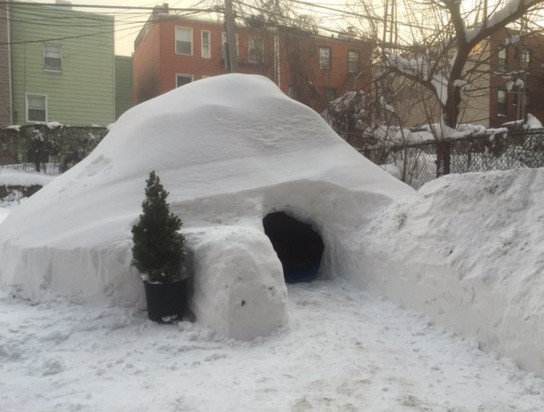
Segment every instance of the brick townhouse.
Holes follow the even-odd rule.
[[[264,75],[274,81],[283,92],[319,111],[332,99],[352,89],[369,89],[371,84],[371,72],[370,63],[372,51],[372,43],[355,39],[326,37],[293,28],[277,27],[272,28],[257,20],[236,28],[236,46],[240,73]],[[156,8],[136,38],[133,59],[133,73],[134,103],[139,103],[193,81],[212,76],[228,73],[225,25],[216,21],[190,19],[169,13],[168,6],[164,5]]]
[[[498,127],[507,122],[518,120],[525,120],[529,112],[544,122],[544,100],[543,96],[544,90],[544,37],[540,34],[521,35],[518,31],[507,28],[494,34],[490,40],[490,114],[490,127]]]

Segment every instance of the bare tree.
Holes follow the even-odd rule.
[[[436,25],[436,30],[430,30],[427,25],[415,24],[411,29],[415,46],[393,49],[396,45],[390,45],[390,49],[386,52],[386,62],[389,69],[425,87],[436,97],[441,106],[444,125],[452,128],[456,127],[462,108],[463,90],[469,82],[468,78],[477,75],[483,60],[467,66],[476,49],[493,34],[507,25],[523,19],[529,19],[529,15],[536,10],[543,0],[513,0],[501,1],[481,0],[474,2],[470,10],[462,7],[469,3],[456,0],[428,0],[420,3],[420,7],[424,7],[423,11],[415,15],[406,14],[410,19],[422,21],[421,16],[425,16],[425,20],[432,25]]]
[[[438,104],[440,112],[440,129],[436,130],[437,150],[438,175],[449,173],[449,143],[440,138],[447,137],[457,125],[467,101],[479,94],[489,93],[489,81],[486,90],[482,88],[482,78],[489,75],[489,53],[486,42],[492,35],[508,25],[523,22],[523,26],[541,29],[535,25],[544,0],[475,0],[471,1],[453,0],[381,0],[382,7],[376,7],[377,0],[354,0],[351,4],[359,10],[360,23],[376,40],[380,46],[381,64],[377,76],[377,90],[384,94],[392,83],[387,77],[393,73],[397,79],[401,77],[418,86],[420,90],[426,90],[421,99],[431,108],[429,96]],[[383,12],[380,16],[376,10]]]

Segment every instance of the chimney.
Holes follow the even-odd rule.
[[[154,15],[165,14],[169,14],[169,7],[168,3],[163,3],[162,5],[158,5],[153,8],[153,13]]]

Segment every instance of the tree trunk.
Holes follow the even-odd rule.
[[[438,140],[436,144],[436,153],[437,157],[436,164],[437,165],[436,176],[439,177],[450,173],[451,155],[451,145],[450,141],[442,140]]]
[[[443,107],[442,113],[442,117],[444,125],[452,129],[456,129],[458,118],[460,113],[461,95],[460,89],[455,87],[450,81],[448,97],[446,103]],[[437,142],[436,149],[437,158],[436,163],[437,166],[436,175],[438,177],[449,174],[451,171],[450,164],[451,166],[451,143],[446,140],[449,136],[441,135]]]

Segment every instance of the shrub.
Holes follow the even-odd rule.
[[[179,231],[182,225],[182,219],[170,212],[169,205],[166,200],[169,193],[163,187],[158,176],[152,171],[146,181],[145,198],[142,204],[143,213],[139,216],[139,220],[132,228],[133,242],[132,253],[133,257],[132,264],[142,275],[144,281],[155,283],[166,283],[181,280],[182,266],[185,256],[185,238]]]

